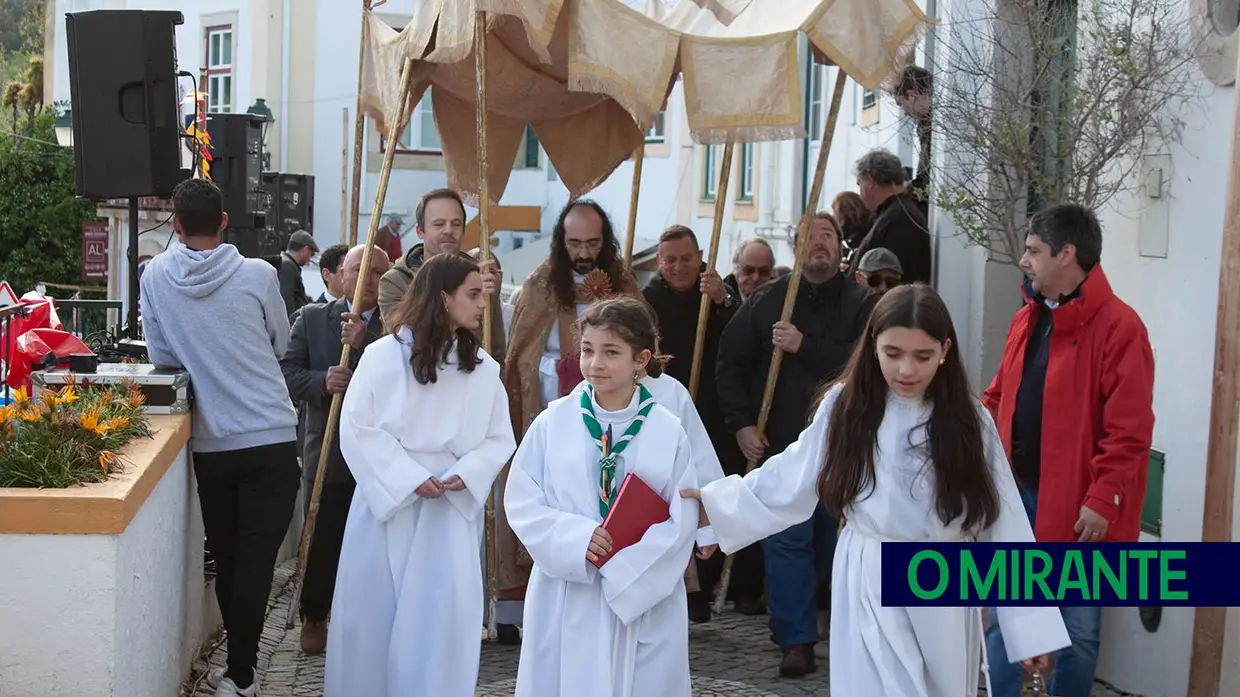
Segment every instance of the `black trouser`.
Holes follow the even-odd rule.
[[[733,601],[750,600],[759,600],[763,593],[765,574],[765,565],[761,544],[754,543],[736,552],[731,572],[728,594]]]
[[[303,583],[300,611],[304,621],[325,621],[330,613],[339,559],[350,506],[356,486],[353,479],[344,482],[334,483],[325,481],[321,491],[318,511]],[[316,463],[312,463],[306,469],[303,481],[305,487],[303,495],[307,519],[313,490]]]
[[[721,578],[725,555],[720,550],[716,550],[714,554],[707,560],[703,560],[695,556],[696,567],[700,591],[689,594],[691,601],[696,596],[699,602],[709,602],[713,600],[713,591]]]
[[[257,661],[257,653],[272,585],[276,558],[293,516],[300,477],[296,444],[289,442],[224,452],[194,453],[194,466],[208,547],[217,564],[216,593],[227,635],[228,647],[228,676],[247,684]]]

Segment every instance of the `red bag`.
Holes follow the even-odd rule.
[[[48,360],[56,361],[63,360],[74,354],[93,353],[85,343],[70,333],[63,330],[51,299],[23,300],[29,307],[25,316],[12,316],[9,333],[2,340],[7,344],[5,355],[9,360],[6,382],[13,389],[21,387],[29,389],[31,385],[30,376],[37,365],[42,370],[41,362]]]

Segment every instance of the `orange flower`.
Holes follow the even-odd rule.
[[[18,387],[11,393],[13,402],[19,405],[24,404],[29,401],[29,394],[25,387]]]
[[[13,419],[17,412],[17,405],[6,405],[4,406],[0,406],[0,426],[5,425]]]
[[[128,395],[128,403],[131,408],[139,408],[145,403],[146,399],[144,393],[139,390],[131,390]]]
[[[37,407],[30,406],[21,408],[18,414],[20,419],[29,423],[37,423],[40,419],[43,412]]]
[[[102,450],[98,456],[98,461],[102,471],[106,474],[110,472],[111,466],[116,462],[116,454],[108,450]]]
[[[100,419],[102,415],[102,410],[97,407],[94,407],[82,414],[80,418],[80,422],[83,428],[96,434],[102,436],[106,433],[107,429],[106,425],[100,425]]]
[[[122,429],[130,424],[130,419],[125,416],[118,416],[109,419],[99,426],[104,432],[113,430]]]
[[[79,399],[74,386],[71,381],[59,391],[59,398],[62,403],[71,403]]]
[[[41,390],[40,399],[43,404],[49,408],[57,406],[60,402],[60,396],[58,392],[49,389]]]

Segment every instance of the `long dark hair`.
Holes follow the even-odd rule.
[[[663,373],[662,365],[666,358],[658,353],[659,336],[654,315],[644,301],[629,297],[618,297],[597,302],[587,307],[578,323],[580,335],[589,327],[612,332],[626,344],[631,347],[635,355],[643,350],[651,350],[652,357],[645,367],[646,374],[651,377],[658,377]]]
[[[457,366],[461,372],[472,372],[481,361],[478,339],[472,330],[461,327],[454,328],[441,295],[455,293],[472,273],[479,273],[479,265],[470,257],[461,253],[447,253],[436,255],[427,260],[417,272],[396,312],[395,327],[408,327],[413,334],[411,365],[417,382],[424,385],[436,383],[438,366],[447,364],[454,338],[457,346]]]
[[[575,307],[576,303],[576,292],[573,277],[573,263],[567,249],[565,220],[572,211],[580,206],[588,207],[595,211],[601,219],[602,247],[596,262],[597,267],[606,272],[614,284],[625,271],[616,236],[608,215],[598,203],[588,199],[578,199],[569,203],[561,212],[554,227],[552,239],[550,243],[549,278],[556,302],[563,308]]]
[[[951,340],[951,346],[924,395],[933,406],[928,420],[916,430],[924,426],[928,444],[926,467],[933,468],[936,513],[945,526],[963,515],[962,529],[973,532],[993,526],[999,512],[999,496],[988,464],[979,405],[973,398],[959,353],[956,333],[949,313],[940,296],[928,286],[920,283],[893,288],[878,301],[861,341],[857,345],[841,380],[842,387],[830,413],[826,458],[818,482],[821,503],[838,515],[871,491],[875,482],[875,456],[877,432],[884,416],[889,388],[877,360],[877,337],[888,328],[920,329],[941,343]]]

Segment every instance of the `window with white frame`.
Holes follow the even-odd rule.
[[[806,126],[814,142],[821,140],[823,127],[824,96],[823,92],[824,66],[814,63],[810,71],[809,86],[809,119]]]
[[[397,153],[442,153],[442,148],[434,120],[429,89],[423,96],[415,108],[406,127],[397,143]]]
[[[663,143],[666,141],[665,120],[666,111],[660,109],[649,129],[647,130],[645,139],[646,143]]]
[[[862,89],[861,108],[864,110],[878,107],[877,106],[877,96],[875,92],[869,89]]]
[[[207,93],[207,111],[217,113],[229,113],[233,112],[234,52],[233,29],[231,25],[209,27],[205,28],[206,83],[203,90]]]
[[[740,179],[737,200],[741,202],[752,203],[754,199],[754,179],[756,148],[754,143],[744,143],[740,149]]]
[[[716,147],[712,145],[708,145],[704,147],[703,165],[703,173],[702,200],[714,200],[716,196],[718,182],[717,178],[718,174],[718,167],[716,153]]]

